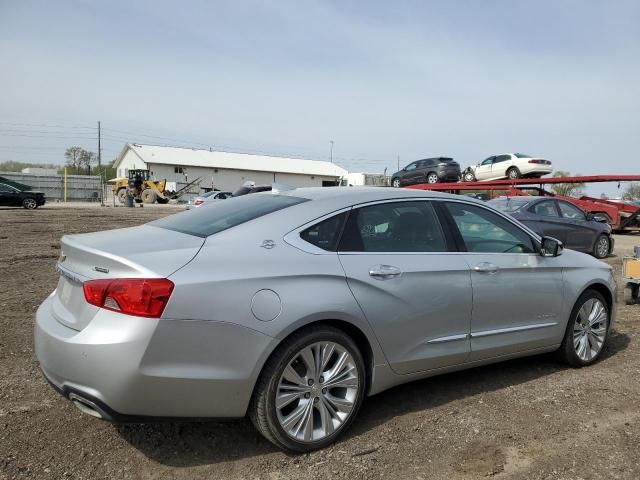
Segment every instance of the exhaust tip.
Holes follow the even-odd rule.
[[[69,394],[69,398],[72,402],[78,409],[84,413],[97,418],[104,419],[104,415],[103,414],[94,403],[86,399],[85,399],[74,393]]]

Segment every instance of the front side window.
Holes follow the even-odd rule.
[[[482,165],[491,165],[493,162],[495,158],[496,157],[490,157],[486,159],[482,162]]]
[[[559,217],[559,215],[554,202],[552,201],[544,201],[536,204],[532,208],[534,213],[541,216],[550,217]]]
[[[414,201],[412,202],[392,202],[368,206],[355,209],[350,212],[339,247],[340,252],[447,252],[444,234],[430,202],[424,201]]]
[[[484,208],[462,203],[447,202],[446,206],[454,221],[459,231],[467,251],[477,253],[535,253],[534,243],[530,236],[507,220]]]
[[[585,214],[580,209],[573,205],[569,203],[565,202],[558,202],[562,216],[562,217],[575,220],[580,220],[585,221],[586,219]]]
[[[222,202],[211,202],[210,206],[187,211],[166,217],[149,223],[150,225],[200,237],[206,237],[265,215],[308,201],[307,199],[290,196],[265,194],[248,195]]]
[[[413,163],[408,165],[405,169],[406,171],[410,171],[416,169],[417,167],[417,162],[415,162]]]

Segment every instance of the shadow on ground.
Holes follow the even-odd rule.
[[[339,442],[347,442],[351,437],[363,434],[394,417],[408,413],[426,410],[469,397],[503,389],[507,387],[524,383],[571,368],[556,361],[552,355],[539,355],[429,378],[396,387],[366,400],[353,426]],[[162,464],[181,467],[220,463],[274,452],[278,450],[259,435],[247,418],[225,422],[182,422],[136,425],[119,425],[114,427],[125,440],[148,457]],[[612,332],[601,360],[605,360],[626,349],[630,341],[628,335]]]

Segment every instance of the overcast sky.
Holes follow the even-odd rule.
[[[65,147],[75,143],[96,150],[94,125],[100,119],[104,128],[103,159],[111,160],[126,141],[266,152],[326,159],[333,139],[335,162],[352,171],[395,170],[398,154],[402,164],[426,156],[449,155],[465,166],[496,153],[518,151],[551,158],[556,169],[582,173],[640,173],[640,0],[518,1],[259,1],[41,1],[0,0],[0,160],[62,162]]]

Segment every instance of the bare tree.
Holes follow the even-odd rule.
[[[562,196],[572,196],[576,197],[582,195],[585,184],[583,183],[559,183],[551,186],[551,188],[555,194]],[[571,176],[570,172],[558,170],[559,171],[554,172],[553,177],[566,177]],[[581,174],[576,174],[577,177]]]
[[[629,202],[636,201],[640,200],[640,183],[635,183],[631,182],[625,189],[622,195],[622,200]]]
[[[73,173],[79,174],[83,170],[89,170],[91,163],[95,158],[95,153],[78,146],[73,146],[66,149],[65,153],[66,165],[71,169]]]

